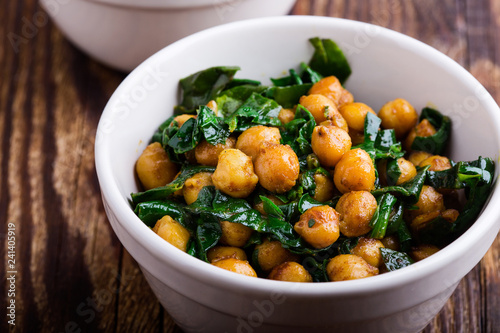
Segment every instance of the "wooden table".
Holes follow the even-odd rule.
[[[2,244],[0,248],[2,285],[0,308],[0,331],[38,332],[180,332],[168,314],[163,310],[147,285],[137,265],[115,236],[104,213],[94,166],[93,146],[96,127],[105,103],[125,75],[97,63],[71,45],[50,21],[28,34],[24,25],[42,15],[42,10],[35,0],[14,1],[2,0],[0,6],[0,230]],[[299,0],[291,13],[342,17],[373,23],[405,33],[433,46],[456,60],[480,80],[496,99],[500,101],[500,2],[495,0],[446,0],[438,1],[380,0],[374,1],[352,0],[331,1],[321,0]],[[482,260],[463,280],[444,308],[423,332],[500,332],[500,283],[499,262],[500,236]],[[12,270],[15,270],[15,326],[8,325],[7,294]],[[8,233],[10,226],[15,235],[15,267],[8,266]],[[17,43],[11,43],[13,34],[25,38]]]

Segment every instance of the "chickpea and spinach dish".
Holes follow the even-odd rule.
[[[131,202],[136,215],[159,236],[181,250],[221,268],[249,276],[296,282],[321,282],[360,279],[399,269],[432,255],[461,235],[476,219],[489,195],[494,175],[494,162],[489,158],[456,162],[443,155],[451,132],[450,118],[427,106],[419,114],[407,100],[400,98],[389,101],[376,113],[370,106],[358,101],[342,86],[352,72],[344,54],[331,39],[312,38],[313,54],[308,64],[302,63],[286,76],[271,80],[269,87],[253,80],[233,78],[239,67],[212,67],[179,80],[183,99],[175,108],[174,115],[161,124],[136,164],[136,174],[145,191],[131,194]]]

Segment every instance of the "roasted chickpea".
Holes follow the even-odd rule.
[[[308,94],[319,94],[324,96],[328,98],[333,102],[336,107],[342,98],[348,101],[349,97],[344,91],[345,90],[342,86],[339,80],[334,76],[330,76],[322,79],[315,83],[309,90]],[[346,96],[342,95],[346,94]],[[302,104],[302,102],[299,103]]]
[[[420,163],[424,160],[433,155],[430,154],[430,153],[422,151],[413,151],[409,154],[408,159],[414,166],[419,166]]]
[[[186,252],[188,242],[190,238],[189,231],[185,228],[178,222],[173,219],[168,215],[166,215],[159,220],[158,220],[152,230],[165,240],[182,251]]]
[[[213,100],[209,101],[206,105],[208,107],[217,115],[218,115],[218,106],[215,100]]]
[[[301,265],[295,262],[285,262],[273,268],[268,277],[269,279],[274,280],[296,282],[313,282],[312,277],[306,269]]]
[[[212,263],[221,260],[231,258],[242,260],[247,260],[247,256],[244,250],[240,248],[231,246],[215,246],[207,251],[207,258],[211,264]]]
[[[254,162],[257,155],[262,144],[267,143],[279,144],[280,142],[281,136],[278,128],[274,127],[270,127],[260,125],[251,127],[240,134],[236,143],[236,148],[240,150],[252,158]]]
[[[358,148],[347,151],[336,165],[334,172],[334,182],[338,190],[342,193],[346,193],[350,191],[355,191],[360,190],[371,191],[374,187],[376,178],[375,175],[375,168],[369,155],[363,149]]]
[[[283,247],[279,241],[272,241],[266,240],[261,244],[257,245],[255,248],[256,254],[253,255],[257,260],[258,265],[262,271],[266,272],[269,271],[276,266],[285,262],[294,261],[298,261],[299,257]]]
[[[303,96],[301,97],[299,103],[307,109],[313,116],[317,124],[321,123],[328,120],[332,121],[333,125],[341,128],[347,132],[348,131],[348,127],[347,123],[338,110],[335,103],[328,98],[322,95],[313,95]]]
[[[179,128],[183,126],[182,125],[189,119],[192,118],[196,118],[196,115],[186,114],[181,114],[183,115],[176,116],[173,120],[177,122]]]
[[[245,245],[252,234],[253,230],[250,228],[240,223],[237,223],[225,221],[220,221],[222,233],[220,240],[219,239],[220,243],[231,246],[238,247],[242,247]]]
[[[430,165],[429,171],[440,171],[444,170],[449,169],[452,167],[450,161],[447,157],[437,155],[433,155],[420,162],[419,166],[422,167],[426,167],[424,166]]]
[[[397,160],[397,161],[399,168],[399,169],[401,173],[397,180],[396,185],[399,185],[408,181],[412,179],[416,176],[417,172],[415,166],[409,161],[402,157]]]
[[[445,209],[441,214],[442,217],[450,223],[454,223],[458,217],[459,215],[459,211],[455,209]]]
[[[138,177],[145,190],[147,190],[165,185],[171,182],[178,172],[178,165],[170,161],[166,152],[160,143],[156,142],[147,146],[146,148],[138,159],[135,166]]]
[[[257,175],[261,186],[270,191],[276,193],[284,193],[290,190],[295,184],[299,176],[300,168],[298,157],[290,146],[279,144],[264,143],[261,147],[259,152],[254,162],[255,168],[255,172]]]
[[[220,143],[215,146],[209,143],[205,140],[201,141],[196,147],[194,151],[196,162],[202,165],[217,166],[218,161],[218,157],[221,152],[226,149],[234,148],[237,140],[233,137],[227,137],[225,144]]]
[[[186,180],[182,189],[183,195],[186,202],[189,205],[196,201],[198,197],[199,192],[201,191],[203,187],[208,186],[213,186],[212,177],[212,173],[208,172],[201,172],[194,175]]]
[[[367,113],[371,113],[376,115],[375,111],[370,107],[366,104],[357,102],[349,103],[342,105],[339,109],[340,113],[346,121],[348,125],[349,129],[362,132],[364,129],[365,120]]]
[[[342,93],[337,105],[339,108],[343,105],[345,104],[354,102],[354,98],[352,94],[346,89],[344,89],[343,88]]]
[[[352,144],[353,146],[356,145],[360,144],[364,142],[364,131],[355,131],[351,129],[349,129],[349,135],[351,138]]]
[[[264,211],[263,203],[262,201],[255,204],[254,204],[253,208],[260,212],[261,214],[266,215],[268,214]],[[285,203],[275,196],[271,195],[270,195],[265,196],[275,204],[278,205],[282,205]]]
[[[434,127],[427,119],[423,119],[420,123],[410,130],[409,134],[407,136],[403,144],[404,148],[408,151],[412,151],[412,146],[414,141],[417,136],[422,137],[428,137],[433,135],[436,133],[436,129]]]
[[[410,227],[414,232],[418,232],[419,230],[423,228],[431,221],[440,216],[440,211],[436,210],[437,211],[433,211],[417,215],[411,220]]]
[[[315,127],[312,134],[311,145],[314,152],[323,166],[329,168],[333,168],[340,160],[345,153],[350,150],[352,144],[349,134],[345,131],[335,126],[327,126],[321,125]]]
[[[433,187],[427,185],[423,185],[418,201],[415,205],[419,208],[416,210],[411,210],[412,216],[417,216],[419,215],[437,211],[442,211],[445,209],[443,199],[443,195],[435,190]]]
[[[290,109],[282,108],[279,113],[278,118],[281,122],[284,125],[290,122],[290,121],[294,120],[295,116],[295,111],[292,109]]]
[[[382,127],[388,129],[394,129],[397,138],[401,138],[405,136],[417,123],[418,119],[418,114],[410,103],[403,99],[399,98],[385,104],[380,110],[378,114],[382,121]]]
[[[327,201],[333,197],[334,193],[334,187],[333,180],[328,176],[320,173],[314,174],[314,178],[316,185],[315,193],[313,199],[318,201],[323,202]]]
[[[258,277],[255,271],[249,263],[248,261],[231,258],[227,258],[229,259],[224,259],[213,262],[212,265],[221,268],[225,269],[232,272],[252,277]]]
[[[313,247],[317,249],[326,247],[334,243],[339,237],[339,215],[334,209],[326,205],[309,208],[301,215],[299,221],[295,223],[294,230],[308,243]]]
[[[357,244],[351,251],[352,254],[357,255],[361,257],[369,264],[374,267],[380,267],[384,262],[381,254],[380,249],[384,247],[383,243],[379,240],[371,238],[360,237]]]
[[[258,182],[258,178],[254,171],[253,165],[250,157],[239,150],[235,149],[225,149],[220,153],[217,167],[212,176],[213,183],[217,189],[235,198],[246,198],[254,189]]]
[[[418,261],[422,260],[438,252],[440,249],[436,246],[428,244],[422,244],[417,246],[413,247],[409,253],[410,256],[413,260]]]
[[[342,195],[335,208],[340,215],[340,232],[347,237],[357,237],[368,233],[371,229],[370,222],[377,208],[377,202],[374,196],[369,191],[352,191]]]
[[[332,281],[339,281],[359,279],[377,275],[379,272],[378,268],[374,267],[369,264],[362,258],[356,255],[350,254],[343,254],[336,256],[329,261],[326,268],[328,277]]]
[[[387,248],[396,251],[400,251],[400,245],[399,238],[395,235],[391,235],[383,238],[381,241],[385,248]]]

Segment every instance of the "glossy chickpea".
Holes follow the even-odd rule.
[[[226,194],[236,198],[246,198],[254,189],[258,182],[258,178],[254,171],[254,168],[250,157],[239,150],[235,149],[225,149],[220,153],[217,167],[212,176],[212,180],[215,187]]]
[[[276,193],[284,193],[290,190],[295,184],[299,176],[300,168],[298,157],[290,146],[279,144],[264,143],[260,148],[259,152],[254,162],[255,172],[257,175],[261,186],[270,191]]]
[[[299,221],[295,223],[294,230],[308,243],[313,247],[317,249],[324,248],[334,243],[339,237],[339,215],[334,209],[326,205],[313,207],[307,210],[300,216]]]
[[[433,155],[429,153],[424,151],[413,151],[409,154],[408,159],[415,167],[418,166],[424,160]]]
[[[369,264],[362,258],[356,255],[350,254],[343,254],[336,256],[329,261],[326,268],[328,277],[329,277],[330,281],[339,281],[352,280],[364,278],[377,275],[379,272],[378,268],[374,267]]]
[[[406,138],[403,144],[405,150],[410,151],[412,150],[412,146],[414,141],[417,136],[422,137],[428,137],[433,135],[436,133],[436,129],[434,127],[427,119],[423,119],[420,123],[411,129]]]
[[[440,211],[435,211],[427,212],[416,216],[411,220],[410,227],[412,231],[417,232],[421,229],[425,227],[429,222],[440,216]]]
[[[445,209],[443,199],[443,195],[435,190],[432,186],[424,185],[419,196],[418,202],[414,205],[419,208],[416,210],[411,210],[412,216],[416,216],[437,211],[442,211]]]
[[[272,241],[266,240],[261,244],[257,245],[255,248],[256,254],[254,254],[255,259],[256,258],[258,265],[262,271],[267,272],[276,266],[286,262],[294,261],[295,262],[299,260],[299,257],[283,247],[279,241]]]
[[[258,277],[255,271],[248,261],[232,258],[228,258],[213,262],[212,265],[232,272],[252,277]]]
[[[218,115],[218,106],[215,100],[213,100],[209,101],[206,105],[208,107],[217,115]]]
[[[334,186],[333,181],[330,176],[324,174],[318,173],[314,175],[314,179],[316,184],[315,195],[314,193],[313,199],[318,200],[316,201],[324,202],[329,200],[333,197],[334,193]]]
[[[237,223],[225,221],[220,221],[222,233],[220,240],[219,239],[220,243],[231,246],[238,247],[243,247],[251,236],[253,231],[252,229],[240,223]]]
[[[337,105],[339,108],[345,104],[354,102],[354,98],[352,94],[347,89],[343,89],[339,100]]]
[[[346,193],[350,191],[360,191],[358,190],[371,191],[374,187],[376,178],[375,175],[375,168],[369,155],[363,150],[359,148],[355,148],[345,153],[337,164],[334,171],[334,182],[338,190],[342,193]]]
[[[321,123],[328,120],[334,125],[341,128],[347,132],[348,131],[348,127],[347,123],[338,110],[335,103],[325,96],[316,94],[306,96],[302,96],[298,102],[307,109],[313,116],[317,124]]]
[[[295,111],[292,109],[282,108],[279,113],[278,118],[281,122],[284,125],[288,123],[293,120],[294,120],[295,116]]]
[[[346,121],[348,125],[349,129],[352,129],[356,131],[364,131],[365,120],[367,113],[371,113],[374,115],[376,115],[372,108],[367,105],[363,103],[357,102],[347,103],[338,108],[340,113]]]
[[[156,142],[147,146],[146,148],[138,159],[135,166],[138,177],[145,190],[147,190],[165,185],[171,182],[178,172],[178,165],[170,161],[166,152],[160,143]]]
[[[360,237],[357,244],[351,251],[351,254],[357,255],[361,257],[369,264],[374,267],[379,267],[383,264],[383,260],[380,249],[384,247],[383,243],[379,240],[371,238]]]
[[[186,252],[188,242],[190,238],[189,231],[185,228],[178,222],[173,219],[168,215],[166,215],[156,222],[156,223],[152,230],[162,238],[174,246],[183,251]]]
[[[194,175],[186,180],[182,189],[183,194],[186,204],[190,205],[197,200],[199,192],[201,191],[203,187],[208,186],[213,186],[212,177],[212,173],[208,172],[201,172]]]
[[[445,209],[441,214],[441,215],[444,219],[450,223],[454,223],[457,219],[459,215],[460,214],[458,210],[454,209]]]
[[[322,166],[329,168],[333,168],[340,160],[345,153],[351,149],[352,142],[348,133],[336,126],[329,126],[321,125],[315,127],[312,134],[311,145],[314,152],[317,156]]]
[[[236,143],[236,139],[233,137],[227,137],[225,144],[220,143],[215,145],[213,145],[204,140],[199,143],[194,150],[194,154],[195,156],[196,162],[202,165],[213,166],[217,166],[219,156],[222,151],[226,149],[230,149],[235,147]]]
[[[400,245],[399,238],[395,235],[391,235],[383,238],[381,241],[385,248],[387,248],[396,251],[400,251]]]
[[[430,165],[429,171],[440,171],[444,170],[449,169],[452,167],[450,161],[447,157],[436,155],[434,155],[427,158],[420,162],[419,167],[424,167],[428,165]]]
[[[295,262],[285,262],[273,268],[268,277],[269,279],[274,280],[294,282],[313,282],[312,277],[308,271],[301,265]]]
[[[340,215],[340,223],[339,221],[340,232],[347,237],[357,237],[368,233],[371,229],[370,222],[377,208],[377,202],[374,196],[369,191],[354,191],[343,194],[337,203],[335,209]]]
[[[174,119],[175,122],[177,122],[179,128],[188,120],[192,118],[196,118],[196,115],[188,114],[181,114],[183,115],[176,116]]]
[[[403,99],[399,98],[385,104],[380,110],[378,114],[382,121],[382,127],[388,129],[394,129],[397,138],[402,138],[417,124],[418,118],[418,114],[410,103]]]
[[[335,106],[337,106],[342,97],[348,101],[349,96],[342,96],[345,94],[344,89],[341,84],[337,77],[333,76],[329,76],[320,80],[313,85],[310,89],[308,93],[309,95],[314,94],[318,94],[324,96],[328,98],[333,102]]]
[[[215,246],[207,251],[207,258],[210,263],[225,259],[231,258],[245,261],[247,260],[247,256],[244,250],[240,248],[231,246]]]
[[[425,259],[438,252],[440,249],[436,246],[428,244],[420,244],[420,245],[413,247],[409,253],[410,256],[413,260],[418,261]]]
[[[239,149],[247,155],[251,157],[254,162],[259,152],[261,145],[266,143],[279,144],[280,142],[281,136],[278,128],[274,127],[270,127],[259,125],[250,128],[242,132],[239,136],[236,143],[236,149]]]
[[[416,176],[417,172],[415,166],[409,161],[402,157],[397,160],[397,162],[401,173],[399,176],[397,180],[396,185],[399,185],[408,181],[412,179]]]
[[[360,144],[364,142],[364,131],[357,131],[350,129],[349,130],[349,136],[351,137],[352,145],[354,146]]]

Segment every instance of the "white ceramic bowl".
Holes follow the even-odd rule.
[[[214,26],[239,20],[259,17],[281,15],[288,14],[296,0],[136,0],[40,0],[41,4],[69,40],[86,53],[111,67],[125,71],[130,71],[152,54],[174,41],[198,31]]]
[[[361,280],[327,283],[301,284],[246,277],[214,267],[178,250],[156,235],[135,216],[128,203],[130,193],[137,190],[134,174],[134,164],[159,124],[169,116],[178,100],[178,80],[199,70],[218,65],[241,66],[237,77],[261,80],[266,83],[268,78],[282,75],[283,71],[309,59],[313,51],[307,40],[311,37],[318,36],[335,40],[345,52],[354,72],[347,82],[347,87],[359,101],[363,101],[377,110],[387,101],[399,97],[407,99],[419,110],[430,103],[451,118],[454,123],[450,156],[455,160],[474,160],[480,155],[498,160],[500,148],[500,110],[490,95],[470,74],[451,59],[427,45],[403,35],[380,27],[342,19],[291,16],[243,21],[217,27],[192,35],[165,48],[144,62],[127,77],[112,96],[103,113],[97,131],[95,150],[96,166],[104,203],[111,224],[121,242],[139,264],[152,289],[169,313],[186,332],[357,332],[418,332],[437,314],[462,278],[478,263],[492,243],[500,227],[500,192],[496,182],[489,202],[473,226],[459,239],[429,258],[400,270]],[[198,52],[208,49],[213,52]]]

